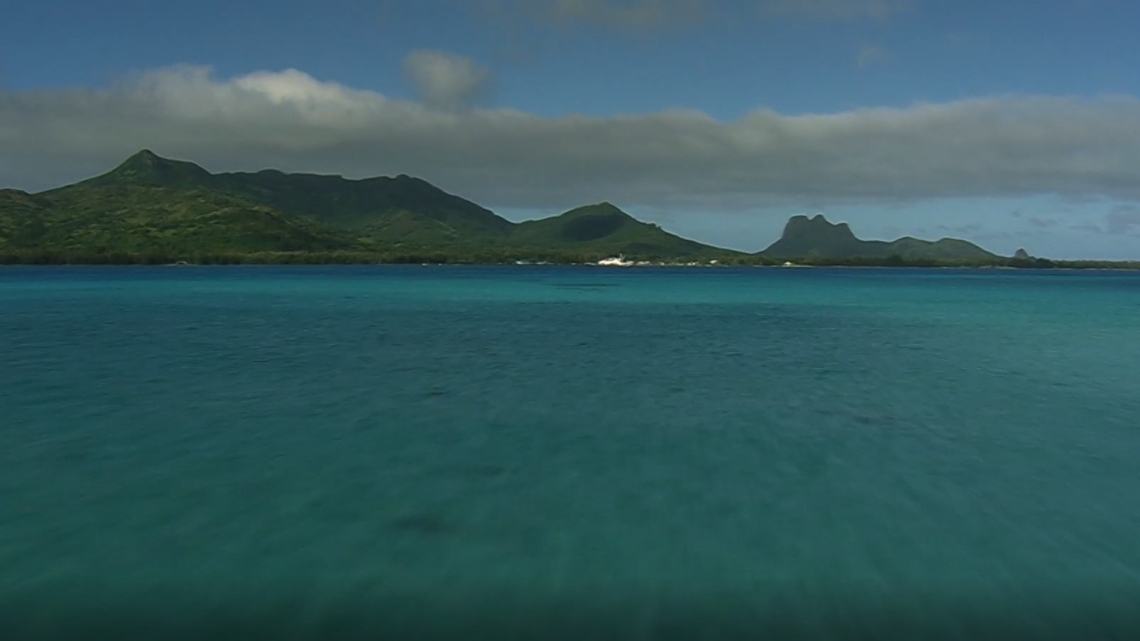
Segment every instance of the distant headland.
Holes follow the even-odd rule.
[[[398,263],[670,265],[825,265],[1049,267],[1140,267],[1140,263],[1060,262],[1031,257],[1022,250],[1012,257],[1000,257],[970,242],[951,238],[929,241],[906,237],[891,242],[859,240],[846,223],[832,224],[821,215],[790,218],[780,239],[761,252],[747,253],[710,246],[669,233],[656,224],[640,222],[609,202],[581,206],[550,218],[514,223],[475,203],[446,192],[421,179],[404,175],[353,180],[334,175],[288,174],[273,170],[212,174],[194,163],[164,158],[144,149],[107,173],[68,186],[33,194],[11,189],[0,190],[0,264],[69,264]]]

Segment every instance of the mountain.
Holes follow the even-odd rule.
[[[732,253],[679,237],[663,230],[658,225],[639,221],[610,203],[604,202],[572,209],[558,216],[519,223],[513,236],[515,242],[526,247],[545,247],[567,251],[587,251],[604,255],[629,254],[649,258],[683,258]]]
[[[894,256],[906,260],[965,261],[991,261],[1000,257],[970,242],[951,238],[929,241],[905,237],[892,241],[869,241],[858,239],[846,223],[831,223],[822,214],[810,218],[800,215],[791,218],[786,224],[781,238],[759,254],[776,259],[803,259],[812,258],[835,259],[886,259]]]
[[[108,173],[83,181],[71,187],[125,186],[129,185],[159,187],[206,187],[213,176],[206,170],[191,162],[173,160],[160,157],[147,148],[130,157]],[[52,191],[57,192],[67,191],[69,186]]]
[[[0,190],[0,249],[10,253],[46,252],[79,257],[150,254],[194,260],[210,256],[286,252],[349,252],[380,257],[452,255],[471,260],[497,261],[551,256],[563,260],[592,260],[618,252],[645,259],[739,254],[682,239],[651,224],[639,222],[609,203],[579,208],[549,219],[516,224],[477,204],[444,191],[419,178],[404,175],[353,180],[334,175],[288,174],[276,170],[213,174],[194,163],[164,158],[144,149],[103,175],[38,194]]]
[[[510,231],[511,223],[479,205],[445,192],[423,180],[405,175],[351,180],[339,176],[304,174],[286,174],[272,169],[254,173],[221,174],[213,178],[218,187],[271,206],[291,215],[303,216],[338,228],[360,230],[374,229],[380,217],[411,212],[426,221],[433,221],[441,233],[458,235],[475,233],[503,235]]]
[[[40,233],[43,226],[42,217],[46,204],[43,199],[21,191],[10,189],[0,189],[0,244],[6,243],[33,243]]]
[[[404,175],[353,180],[334,175],[288,174],[275,170],[213,174],[193,163],[163,158],[148,150],[141,150],[108,173],[49,193],[54,195],[104,188],[122,191],[145,187],[165,189],[174,199],[192,190],[202,190],[268,208],[286,216],[304,218],[352,237],[426,246],[448,245],[467,240],[474,234],[504,234],[510,231],[511,223],[479,205],[447,193],[420,179]]]
[[[241,253],[265,251],[324,251],[348,248],[352,240],[303,220],[293,219],[266,207],[208,191],[189,190],[172,198],[164,188],[144,187],[122,189],[101,187],[43,197],[43,205],[24,214],[0,205],[0,246],[10,249],[41,250],[80,254],[155,253],[189,256],[205,253]]]
[[[1014,258],[1002,258],[968,241],[950,238],[930,241],[907,237],[888,242],[860,240],[846,223],[833,224],[821,215],[789,218],[780,239],[761,252],[749,254],[712,247],[671,234],[654,224],[639,221],[607,201],[580,207],[550,218],[514,223],[473,202],[444,191],[422,179],[406,175],[355,180],[336,175],[289,174],[274,170],[214,174],[191,162],[165,158],[144,149],[102,175],[67,186],[35,194],[0,188],[0,262],[124,262],[178,260],[205,262],[237,260],[506,262],[518,260],[589,262],[620,254],[633,259],[689,262],[715,260],[730,264],[768,264],[790,260],[828,264],[996,264],[1039,267],[1053,264],[1020,251]]]

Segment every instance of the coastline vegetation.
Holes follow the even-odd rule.
[[[273,172],[212,174],[191,162],[164,159],[144,149],[104,175],[37,194],[0,188],[0,265],[148,265],[481,264],[593,264],[620,256],[622,265],[900,267],[1140,269],[1140,262],[1059,261],[1027,256],[1001,257],[960,239],[922,240],[908,237],[889,242],[859,240],[845,223],[833,224],[821,216],[790,218],[781,238],[762,252],[748,253],[710,246],[677,236],[652,223],[641,222],[608,202],[586,205],[552,217],[516,223],[417,178],[402,176],[351,180],[336,176]]]
[[[601,257],[595,253],[582,254],[537,252],[472,252],[438,251],[434,252],[280,251],[237,253],[212,253],[120,252],[98,253],[70,252],[46,249],[17,251],[0,250],[0,265],[304,265],[595,265]],[[1124,270],[1140,270],[1140,261],[1066,260],[1000,258],[992,260],[957,260],[911,259],[894,256],[883,258],[860,257],[844,258],[807,258],[791,261],[751,254],[726,256],[707,260],[674,260],[633,256],[634,267],[807,267],[1029,269]]]

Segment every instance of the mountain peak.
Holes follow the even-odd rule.
[[[129,157],[117,166],[116,171],[136,171],[143,170],[160,166],[165,163],[173,162],[159,156],[149,149],[142,149]]]
[[[129,157],[113,170],[98,179],[103,182],[109,181],[128,182],[137,184],[168,185],[200,182],[210,178],[211,174],[199,166],[191,162],[172,160],[159,156],[149,149],[142,149]]]
[[[794,216],[787,221],[782,237],[761,253],[772,257],[801,259],[816,257],[841,259],[858,258],[887,258],[893,256],[915,259],[936,259],[947,260],[992,258],[993,254],[971,243],[958,239],[944,239],[934,242],[908,237],[903,237],[890,242],[874,240],[866,241],[857,238],[847,223],[831,223],[820,213],[810,218],[805,215]]]
[[[563,216],[577,216],[582,215],[631,217],[627,213],[608,201],[603,201],[598,203],[578,207],[564,213]]]
[[[164,160],[148,148],[144,148],[134,154],[128,158],[128,161],[152,162]]]
[[[786,224],[782,235],[782,239],[791,239],[799,237],[810,237],[817,238],[822,236],[832,240],[843,239],[856,239],[854,234],[847,223],[833,223],[827,220],[823,214],[817,214],[811,217],[802,214],[791,217]]]

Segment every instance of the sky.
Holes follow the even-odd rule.
[[[0,22],[0,186],[40,191],[103,173],[143,147],[217,171],[262,169],[339,174],[352,178],[408,173],[516,220],[552,215],[579,205],[607,201],[685,237],[754,252],[775,241],[789,216],[804,213],[849,222],[861,238],[960,236],[1007,255],[1022,246],[1032,254],[1058,258],[1140,259],[1140,39],[1140,3],[1126,0],[330,0],[319,2],[226,0],[168,3],[139,0],[58,0],[9,3]]]

